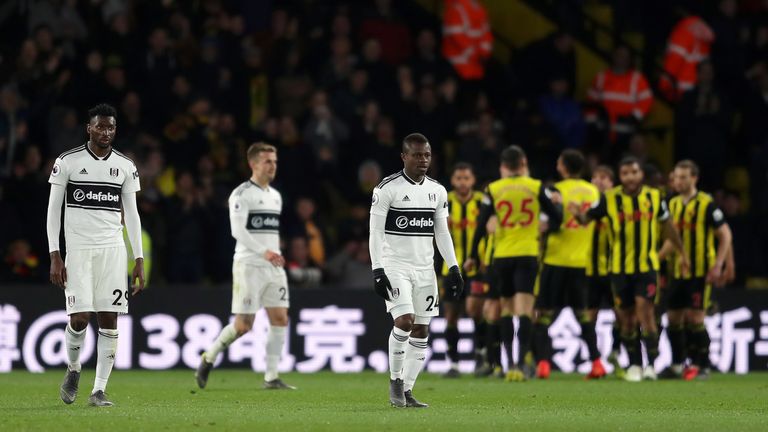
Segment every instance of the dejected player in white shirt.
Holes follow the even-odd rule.
[[[60,397],[67,404],[73,403],[78,393],[81,366],[79,357],[92,311],[97,313],[98,329],[96,376],[93,391],[89,398],[89,405],[102,407],[113,405],[104,392],[114,363],[118,337],[117,316],[128,312],[127,253],[123,237],[123,218],[135,260],[132,280],[140,283],[133,288],[133,296],[144,288],[144,276],[141,226],[135,196],[140,187],[138,172],[133,161],[111,147],[116,131],[116,110],[109,105],[101,104],[91,109],[88,114],[87,132],[89,137],[88,143],[60,155],[56,160],[49,179],[51,186],[47,218],[47,230],[51,263],[50,281],[64,289],[69,322],[65,332],[65,343],[68,360],[67,374],[60,388]],[[66,245],[66,261],[62,260],[59,244],[62,204],[66,205],[64,226]]]
[[[445,287],[456,297],[463,291],[463,284],[448,226],[448,206],[446,189],[436,181],[426,176],[431,160],[431,147],[425,135],[415,133],[407,136],[403,141],[401,157],[404,163],[403,170],[386,178],[374,189],[370,214],[370,246],[375,292],[386,300],[386,306],[394,321],[394,326],[389,338],[390,402],[395,407],[428,407],[414,398],[412,390],[424,363],[428,341],[428,329],[431,318],[439,313],[437,280],[434,269],[433,238],[449,269]]]
[[[211,370],[218,354],[238,338],[252,329],[256,312],[263,306],[266,310],[270,324],[266,345],[266,368],[263,386],[268,389],[296,389],[286,384],[279,378],[277,369],[285,340],[288,322],[289,293],[286,274],[283,267],[285,262],[280,252],[280,216],[282,208],[281,194],[270,185],[276,176],[277,162],[277,152],[274,146],[263,143],[255,143],[247,151],[247,159],[252,172],[251,178],[236,188],[229,197],[229,207],[231,231],[236,243],[233,265],[233,285],[232,312],[235,316],[234,322],[224,327],[214,343],[202,356],[200,364],[195,375],[199,388],[205,388]]]

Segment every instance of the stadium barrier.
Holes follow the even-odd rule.
[[[290,328],[280,370],[308,373],[328,369],[338,372],[357,372],[367,369],[387,371],[387,336],[391,329],[391,320],[385,312],[383,303],[369,290],[342,290],[326,287],[319,290],[291,290]],[[204,289],[188,286],[156,286],[131,300],[130,314],[119,317],[119,343],[115,367],[119,369],[146,369],[195,368],[204,349],[208,347],[229,320],[231,292],[226,286]],[[61,368],[65,361],[64,332],[66,320],[63,292],[50,285],[12,285],[0,288],[0,372],[19,370],[41,372],[48,368]],[[768,369],[768,292],[723,290],[714,292],[717,311],[707,318],[706,323],[711,339],[711,359],[715,368],[740,374]],[[550,328],[554,350],[553,364],[563,372],[589,372],[586,348],[579,338],[580,327],[573,313],[566,308]],[[269,324],[262,310],[257,316],[253,331],[236,341],[218,359],[217,366],[264,370],[264,341]],[[445,320],[438,318],[432,321],[427,371],[438,373],[447,370],[450,364],[446,361]],[[462,319],[460,323],[460,369],[465,372],[473,371],[472,320]],[[597,325],[599,347],[604,355],[608,354],[611,344],[612,311],[601,311]],[[95,365],[95,319],[89,328],[81,357],[87,368]],[[670,363],[669,342],[662,333],[659,357],[655,365],[658,371]],[[626,353],[622,353],[622,361],[626,364]]]

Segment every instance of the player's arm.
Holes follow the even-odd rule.
[[[663,244],[661,248],[658,253],[658,257],[660,260],[664,260],[668,258],[674,251],[675,249],[671,241],[667,239],[665,239]]]
[[[249,213],[249,209],[246,202],[240,197],[234,196],[230,198],[230,223],[232,236],[239,242],[246,246],[250,250],[263,257],[276,267],[281,267],[284,263],[283,257],[275,251],[268,250],[266,246],[251,236],[247,229],[247,221]]]
[[[138,278],[138,284],[133,286],[132,296],[144,289],[145,283],[143,249],[141,223],[137,205],[135,192],[122,193],[123,208],[124,212],[124,222],[135,260],[135,264],[130,283],[135,284]]]
[[[732,233],[729,225],[725,222],[723,212],[712,203],[710,203],[707,209],[707,223],[715,228],[714,234],[718,242],[715,263],[713,267],[707,272],[707,282],[712,283],[720,283],[723,275],[723,270],[732,245]]]
[[[562,202],[562,198],[558,190],[554,188],[550,189],[541,187],[539,192],[538,201],[543,212],[549,217],[548,222],[549,231],[554,231],[560,228],[563,218],[563,214],[561,202]]]
[[[65,186],[59,184],[53,183],[50,190],[47,214],[47,232],[51,264],[50,271],[50,281],[57,286],[64,288],[67,281],[67,275],[65,265],[61,256],[59,243],[61,224],[61,213],[66,191]]]
[[[486,193],[481,204],[478,217],[476,223],[476,228],[471,243],[470,252],[464,264],[464,270],[467,271],[474,269],[479,260],[479,246],[480,242],[487,234],[487,225],[494,212],[494,208],[493,199],[490,192],[486,191]]]
[[[374,290],[378,296],[390,301],[391,297],[392,288],[384,269],[381,255],[385,242],[386,215],[389,210],[391,200],[386,192],[380,189],[376,188],[373,193],[369,224],[369,253],[371,258],[374,286]]]
[[[726,256],[725,267],[721,280],[719,284],[723,285],[727,284],[731,282],[735,279],[735,264],[733,243],[731,242],[728,252]]]
[[[591,208],[585,211],[575,202],[568,203],[568,210],[580,224],[585,225],[595,220],[599,220],[607,215],[607,205],[605,195],[601,193],[599,199],[594,203],[593,203]]]
[[[666,201],[661,200],[661,207],[658,214],[658,219],[662,224],[662,235],[665,240],[670,242],[675,251],[679,254],[681,269],[683,274],[688,274],[690,267],[690,262],[688,257],[685,253],[683,247],[683,243],[679,233],[674,226]]]
[[[448,225],[448,205],[446,192],[443,190],[441,195],[442,200],[438,203],[438,207],[435,212],[435,224],[434,228],[435,240],[439,252],[448,267],[448,274],[446,278],[446,287],[454,298],[458,298],[461,294],[464,288],[464,284],[458,264],[453,243]]]

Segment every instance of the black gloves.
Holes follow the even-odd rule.
[[[374,292],[381,297],[386,300],[391,300],[392,287],[388,278],[385,273],[383,268],[378,268],[373,270],[374,286]]]
[[[455,299],[459,298],[463,292],[464,287],[464,283],[459,267],[455,265],[449,269],[448,275],[445,278],[445,287],[446,293],[450,296]]]

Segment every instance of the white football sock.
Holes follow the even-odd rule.
[[[209,363],[214,363],[218,354],[222,351],[238,338],[237,333],[233,324],[231,323],[224,327],[211,347],[205,352],[203,354],[205,361]]]
[[[410,333],[395,327],[394,326],[389,338],[389,356],[390,378],[393,380],[398,379],[402,379],[403,371],[403,365],[406,355],[406,346],[407,346]]]
[[[81,370],[80,356],[81,348],[85,339],[87,327],[79,332],[73,329],[70,324],[67,324],[65,332],[65,346],[67,351],[68,361],[68,370],[73,371],[80,372]]]
[[[118,343],[118,329],[99,329],[99,334],[97,344],[97,362],[93,393],[99,390],[105,391],[107,383],[115,361],[116,351]]]
[[[287,327],[270,326],[267,338],[266,349],[266,362],[265,381],[271,381],[278,378],[278,366],[285,341],[285,338]]]
[[[413,389],[416,380],[424,364],[426,355],[426,351],[428,344],[428,338],[418,338],[410,337],[408,344],[406,348],[403,376],[404,384],[404,390],[408,391]]]

